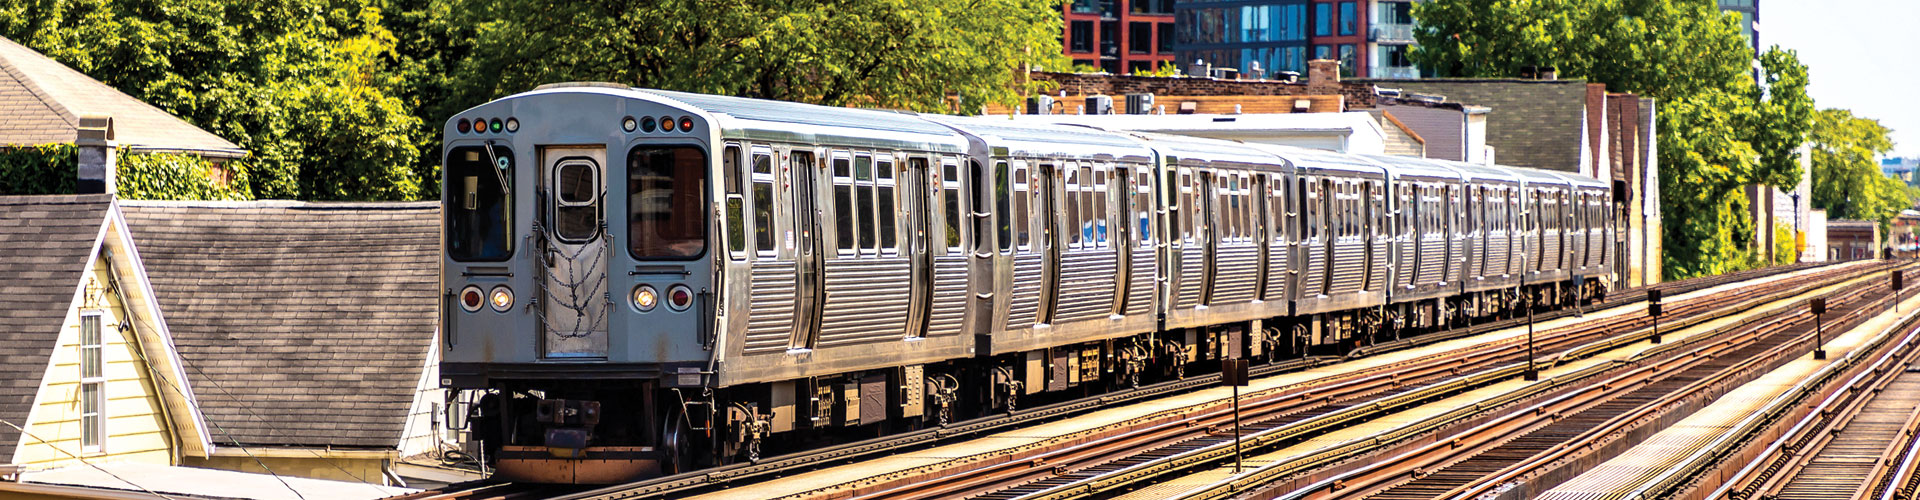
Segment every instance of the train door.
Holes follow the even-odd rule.
[[[930,235],[934,210],[933,200],[937,192],[931,181],[934,175],[926,157],[914,156],[908,158],[900,175],[895,176],[903,182],[900,189],[906,214],[907,255],[909,259],[912,283],[906,334],[907,338],[920,338],[926,336],[932,305],[933,267]]]
[[[1129,298],[1128,292],[1132,270],[1132,257],[1135,245],[1135,233],[1138,229],[1133,221],[1139,209],[1136,194],[1138,179],[1134,176],[1135,169],[1116,163],[1107,185],[1108,200],[1117,200],[1120,207],[1117,223],[1112,225],[1114,233],[1111,240],[1116,260],[1114,298],[1111,314],[1125,314],[1126,310],[1125,305]]]
[[[541,306],[544,356],[551,358],[604,358],[608,351],[607,316],[605,294],[608,286],[607,265],[609,246],[603,230],[605,181],[605,148],[553,147],[542,149],[540,187],[543,230],[540,261],[545,263],[539,294],[534,298]],[[642,181],[672,183],[671,179],[650,179]],[[668,200],[642,200],[666,205]],[[631,207],[637,213],[651,207]]]
[[[1208,171],[1198,171],[1195,180],[1195,191],[1199,199],[1200,207],[1196,219],[1196,239],[1204,248],[1203,271],[1200,304],[1208,304],[1212,302],[1217,272],[1217,249],[1220,243],[1220,236],[1216,224],[1220,215],[1220,189],[1224,189],[1225,184]]]
[[[1266,299],[1269,280],[1269,273],[1273,272],[1270,263],[1273,239],[1271,233],[1274,222],[1271,218],[1272,201],[1269,187],[1271,180],[1269,174],[1256,173],[1251,178],[1250,201],[1253,214],[1251,235],[1257,243],[1257,265],[1254,297],[1258,300]]]
[[[792,249],[796,265],[795,320],[789,349],[813,349],[817,345],[824,299],[823,271],[825,252],[822,246],[820,189],[815,154],[809,151],[791,151],[789,158],[789,183],[793,228],[784,236],[788,241],[783,243]]]
[[[1077,171],[1071,164],[1057,166],[1051,163],[1038,165],[1039,173],[1032,188],[1039,202],[1035,210],[1041,230],[1035,251],[1042,256],[1043,267],[1039,309],[1036,314],[1040,323],[1052,324],[1057,306],[1058,292],[1060,288],[1059,277],[1064,244],[1061,217],[1062,198],[1068,196],[1063,190],[1079,180]],[[1063,176],[1070,177],[1065,185],[1061,183]],[[1078,206],[1068,201],[1067,206],[1071,209]],[[1072,217],[1068,217],[1065,223],[1073,224]],[[1065,228],[1070,231],[1077,231],[1077,228]]]

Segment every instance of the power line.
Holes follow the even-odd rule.
[[[115,479],[139,489],[148,494],[167,500],[176,500],[171,497],[159,493],[121,477],[99,466],[88,461],[84,458],[71,453],[50,441],[44,439],[11,422],[0,418],[0,424],[4,424],[41,443],[46,444],[57,451]]]

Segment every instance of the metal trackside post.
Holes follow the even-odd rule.
[[[1653,318],[1653,323],[1651,341],[1654,345],[1662,342],[1658,327],[1659,325],[1659,318],[1662,314],[1662,294],[1661,290],[1648,290],[1647,302],[1648,302],[1648,315]]]
[[[1824,347],[1822,317],[1826,310],[1826,302],[1824,297],[1816,297],[1811,300],[1811,308],[1816,320],[1816,329],[1815,348],[1813,354],[1815,360],[1825,360],[1827,356]]]
[[[1239,409],[1239,387],[1248,385],[1249,369],[1249,364],[1246,359],[1222,359],[1222,382],[1232,388],[1232,406],[1234,426],[1234,452],[1235,474],[1242,471],[1241,439],[1241,425]]]

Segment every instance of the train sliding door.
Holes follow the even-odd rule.
[[[814,349],[818,343],[824,298],[824,277],[823,272],[825,253],[823,246],[820,219],[820,186],[814,153],[807,151],[791,151],[790,158],[791,209],[793,228],[785,237],[790,240],[784,243],[793,250],[796,272],[794,321],[789,349]]]
[[[906,215],[904,232],[907,240],[906,249],[910,265],[911,283],[906,333],[907,338],[926,338],[931,313],[933,282],[933,267],[930,234],[936,188],[932,187],[931,180],[934,176],[927,160],[918,156],[908,158],[899,176],[895,176],[901,180],[900,192]]]
[[[1033,214],[1039,221],[1040,232],[1033,251],[1041,256],[1041,282],[1039,294],[1040,305],[1036,313],[1037,323],[1052,324],[1058,307],[1063,240],[1063,231],[1060,218],[1063,197],[1061,179],[1063,173],[1052,164],[1040,164],[1034,184],[1030,186],[1034,193],[1033,199],[1038,200]],[[1077,172],[1070,164],[1058,168],[1064,168],[1068,186],[1078,181]],[[1074,217],[1068,215],[1066,223],[1072,223]],[[1068,203],[1069,210],[1078,205]]]

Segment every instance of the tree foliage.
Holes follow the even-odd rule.
[[[1830,219],[1872,220],[1884,223],[1913,205],[1906,186],[1899,181],[1883,175],[1875,158],[1893,149],[1894,144],[1889,137],[1890,130],[1875,120],[1857,117],[1847,110],[1828,109],[1817,112],[1811,137],[1813,172],[1812,207],[1828,209]]]
[[[1748,266],[1768,249],[1751,248],[1755,227],[1743,216],[1749,205],[1741,189],[1754,183],[1792,189],[1800,177],[1798,150],[1811,126],[1812,99],[1806,95],[1808,73],[1794,52],[1775,48],[1760,56],[1763,87],[1755,84],[1751,62],[1756,56],[1739,28],[1737,14],[1723,13],[1712,0],[1437,0],[1415,5],[1417,47],[1411,58],[1445,77],[1512,77],[1528,66],[1553,66],[1564,76],[1608,84],[1610,90],[1658,98],[1657,141],[1663,223],[1664,275],[1675,278],[1721,273]]]
[[[0,34],[251,150],[252,195],[262,198],[364,199],[410,199],[418,196],[421,179],[413,168],[422,122],[393,93],[399,80],[391,65],[395,37],[383,26],[380,6],[375,0],[289,0],[266,2],[211,0],[0,0]]]

